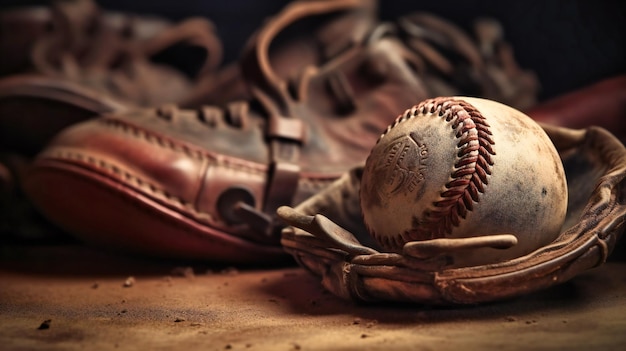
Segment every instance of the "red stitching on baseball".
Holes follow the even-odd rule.
[[[410,109],[396,119],[381,136],[380,140],[393,128],[404,121],[421,115],[438,113],[441,118],[445,117],[445,121],[451,123],[451,127],[457,131],[456,135],[459,159],[455,164],[449,180],[445,185],[441,193],[441,199],[433,203],[431,209],[424,212],[420,223],[416,223],[413,228],[399,235],[400,237],[388,242],[403,242],[444,237],[452,232],[453,226],[458,226],[468,212],[473,210],[473,204],[479,201],[479,195],[484,192],[494,163],[492,156],[496,154],[493,146],[494,142],[490,128],[484,116],[472,105],[464,101],[452,98],[435,98],[426,100]]]

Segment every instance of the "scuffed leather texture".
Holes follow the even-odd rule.
[[[492,264],[453,268],[449,266],[447,246],[434,240],[408,242],[401,253],[388,253],[376,246],[365,229],[360,215],[359,192],[362,167],[353,169],[325,190],[293,209],[285,207],[279,209],[280,216],[291,225],[282,231],[282,245],[301,265],[320,278],[324,287],[335,295],[352,300],[373,303],[383,301],[408,302],[430,305],[447,305],[483,303],[512,298],[563,283],[584,271],[602,265],[612,252],[623,233],[626,216],[626,148],[610,133],[604,129],[596,127],[580,130],[544,125],[544,129],[554,143],[562,158],[568,182],[569,197],[567,215],[560,235],[552,242],[524,256]],[[487,239],[479,236],[471,239]]]
[[[423,38],[404,31],[398,23],[379,23],[372,1],[343,0],[338,1],[295,1],[268,21],[249,41],[240,60],[242,76],[249,87],[251,99],[245,102],[232,102],[223,107],[207,106],[194,109],[182,109],[174,105],[111,114],[73,126],[60,133],[37,158],[25,182],[27,193],[40,210],[51,220],[77,237],[94,244],[146,254],[234,262],[268,262],[288,257],[280,247],[280,231],[284,223],[277,221],[275,211],[280,205],[295,205],[318,193],[346,171],[363,161],[380,133],[399,112],[415,102],[443,91],[462,94],[462,86],[456,86],[434,66],[453,65],[449,72],[475,78],[471,90],[514,101],[533,102],[536,87],[531,73],[509,67],[514,61],[503,63],[478,50],[471,36],[456,37],[461,30],[449,24],[444,25],[447,34],[442,41],[432,42],[429,38],[440,29],[441,21],[423,23],[414,19],[407,19],[428,35]],[[500,89],[492,89],[492,72],[511,81],[513,95],[502,94]],[[415,50],[406,43],[411,40],[421,40],[420,50]],[[309,24],[303,32],[294,30],[304,22]],[[423,51],[442,52],[433,57]],[[496,45],[502,38],[487,42]]]

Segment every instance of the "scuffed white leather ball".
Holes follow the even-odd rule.
[[[363,171],[360,198],[364,222],[370,233],[384,249],[399,253],[407,242],[443,238],[466,238],[502,234],[513,234],[517,239],[517,244],[507,249],[482,248],[474,250],[463,250],[451,254],[452,266],[467,266],[500,262],[524,255],[552,242],[559,234],[566,215],[568,200],[568,188],[561,158],[544,130],[533,120],[518,110],[491,100],[466,97],[442,97],[424,101],[399,116],[382,135],[369,156]]]

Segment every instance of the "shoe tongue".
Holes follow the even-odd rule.
[[[376,9],[375,2],[370,0],[344,0],[332,1],[319,0],[315,1],[297,1],[286,6],[282,11],[272,18],[252,37],[243,53],[241,61],[244,78],[249,84],[261,90],[284,106],[291,98],[288,92],[288,82],[301,74],[304,68],[320,66],[354,44],[362,41],[376,24]]]

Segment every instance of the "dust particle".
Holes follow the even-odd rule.
[[[135,278],[133,276],[129,276],[124,282],[123,285],[123,287],[132,287],[135,283]]]
[[[98,283],[94,283],[91,287],[92,289],[96,289],[100,286],[99,285]]]
[[[40,330],[45,330],[50,328],[51,320],[52,319],[47,319],[42,322],[37,329]]]
[[[507,316],[506,319],[506,321],[511,322],[513,322],[517,320],[515,317],[511,316]]]
[[[185,318],[181,317],[176,317],[174,321],[175,322],[177,323],[185,321]]]
[[[360,338],[361,337],[362,338],[366,338],[369,336],[366,334],[361,334]]]

